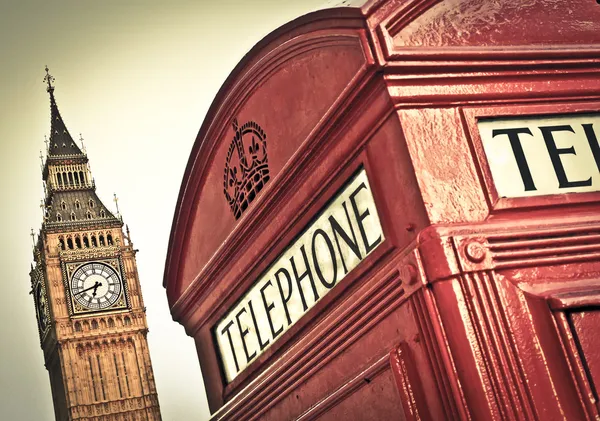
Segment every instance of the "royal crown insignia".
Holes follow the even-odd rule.
[[[266,135],[260,126],[251,120],[240,127],[236,119],[231,122],[235,133],[227,153],[224,172],[224,194],[237,221],[264,186],[270,180],[268,165],[266,145]]]

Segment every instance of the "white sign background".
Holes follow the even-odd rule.
[[[478,127],[497,192],[500,197],[522,197],[569,193],[574,192],[588,192],[600,190],[600,172],[590,144],[600,139],[600,114],[573,114],[558,116],[479,120]],[[560,186],[560,181],[540,127],[549,126],[569,126],[573,131],[555,130],[551,132],[556,146],[559,150],[573,147],[574,154],[566,151],[557,154],[567,179],[570,183],[590,180],[589,185],[573,186]],[[517,129],[529,129],[531,135],[524,133],[519,134],[519,139],[535,189],[526,190],[524,180],[508,135],[504,134],[493,135],[494,130]],[[590,125],[595,135],[595,141],[585,130],[583,125]]]
[[[270,346],[311,308],[332,289],[353,269],[385,239],[365,170],[357,174],[307,228],[274,262],[261,277],[216,326],[215,333],[227,382],[231,381]],[[332,216],[354,245],[354,250],[332,226]],[[317,296],[315,296],[309,276],[301,276],[307,271],[302,250],[305,252],[311,271]],[[319,269],[326,282],[322,282],[318,273]],[[291,259],[293,259],[298,278],[296,278]],[[289,274],[290,284],[281,269]],[[325,235],[330,239],[330,244],[325,239]]]

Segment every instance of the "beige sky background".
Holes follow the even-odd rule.
[[[54,419],[48,374],[43,365],[28,274],[32,259],[30,229],[40,229],[42,187],[39,154],[50,126],[49,98],[42,81],[46,64],[56,79],[56,99],[62,116],[74,139],[82,133],[100,198],[113,210],[112,193],[117,192],[121,214],[131,230],[132,240],[139,251],[137,258],[150,331],[148,339],[164,421],[206,420],[210,417],[193,340],[185,335],[182,327],[171,319],[162,282],[166,249],[177,195],[188,156],[205,114],[223,81],[243,55],[264,36],[289,20],[322,6],[326,0],[222,0],[216,1],[92,0],[0,0],[0,198],[0,233],[0,419],[14,421],[50,421]]]

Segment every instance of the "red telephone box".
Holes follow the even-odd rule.
[[[213,420],[600,420],[600,192],[600,4],[594,0],[569,1],[371,0],[361,6],[325,10],[301,17],[264,38],[236,67],[219,92],[200,129],[186,169],[176,209],[165,270],[165,285],[173,317],[195,338]]]

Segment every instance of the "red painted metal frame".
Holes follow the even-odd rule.
[[[208,112],[192,150],[180,192],[169,244],[164,281],[173,317],[194,337],[214,420],[350,419],[355,420],[593,420],[599,418],[600,348],[595,321],[600,315],[600,193],[586,193],[511,199],[497,197],[476,124],[480,118],[587,113],[600,111],[600,6],[593,2],[530,2],[462,0],[451,7],[439,0],[370,0],[360,8],[334,9],[307,15],[279,29],[257,45],[231,73]],[[366,168],[386,240],[273,345],[229,384],[224,381],[212,328],[360,167]],[[266,134],[272,178],[239,220],[234,221],[221,194],[223,153],[232,138],[231,119],[259,121]]]

